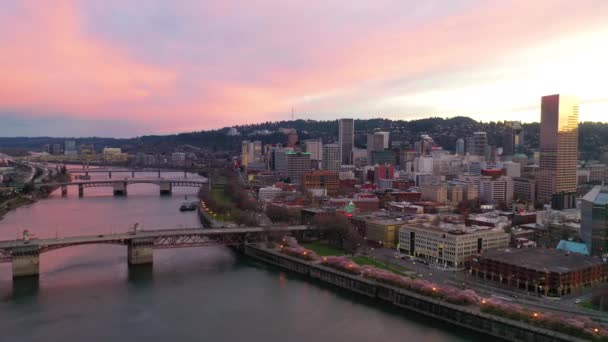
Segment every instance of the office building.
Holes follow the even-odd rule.
[[[292,184],[302,184],[304,174],[310,171],[310,154],[305,152],[286,152],[287,166],[287,174]]]
[[[371,155],[372,151],[381,151],[385,149],[384,146],[384,142],[385,136],[380,132],[375,132],[377,133],[369,134],[367,136],[367,143],[366,147],[368,155],[368,160],[369,160],[373,159]]]
[[[340,152],[341,164],[352,165],[353,163],[352,156],[352,152],[354,145],[354,119],[339,119],[339,140]]]
[[[517,153],[523,144],[523,138],[524,133],[523,128],[520,122],[511,121],[505,123],[505,129],[503,137],[503,156],[511,156]]]
[[[379,151],[371,151],[371,159],[370,163],[371,165],[380,164],[395,164],[396,162],[396,156],[394,151],[390,150],[381,150]]]
[[[76,147],[76,141],[72,140],[66,140],[64,143],[64,154],[67,156],[76,156],[78,153],[78,151]]]
[[[340,189],[340,182],[339,175],[334,172],[322,170],[318,170],[314,171],[308,172],[304,174],[303,187],[308,190],[323,189],[326,194],[331,196],[337,194]]]
[[[596,186],[583,197],[581,203],[581,236],[591,254],[602,256],[608,254],[608,187],[604,186]]]
[[[304,151],[310,153],[311,159],[311,160],[316,161],[321,161],[322,159],[322,154],[323,156],[322,149],[323,145],[321,139],[313,139],[309,140],[305,140],[303,143],[304,147]]]
[[[262,145],[261,141],[253,141],[243,140],[241,146],[241,164],[246,167],[250,163],[262,163]]]
[[[423,258],[432,263],[458,268],[462,268],[470,262],[472,256],[489,251],[508,248],[510,239],[509,234],[505,233],[503,229],[476,226],[468,227],[461,225],[442,223],[438,225],[427,223],[421,224],[409,224],[400,228],[398,236],[400,249],[407,254]]]
[[[441,185],[424,185],[419,188],[422,194],[422,200],[434,202],[439,203],[446,203],[448,200],[448,191],[447,186]]]
[[[465,153],[465,143],[464,139],[460,138],[458,138],[456,142],[456,146],[455,153],[458,155],[464,155]]]
[[[480,181],[479,190],[479,197],[480,201],[486,204],[499,204],[510,205],[513,200],[514,187],[513,180],[509,177],[501,177],[497,178],[487,177],[482,177]]]
[[[487,154],[489,147],[488,145],[486,132],[475,132],[473,136],[473,143],[472,152],[471,154],[485,157]]]
[[[287,147],[289,147],[294,148],[298,142],[298,135],[296,130],[294,129],[288,133],[287,136]]]
[[[541,107],[540,144],[540,167],[538,181],[538,200],[545,203],[549,201],[553,194],[563,192],[576,192],[576,185],[577,179],[576,175],[578,144],[578,125],[579,103],[575,97],[561,95],[542,96]]]
[[[514,199],[524,201],[531,203],[535,203],[536,199],[536,180],[533,178],[521,177],[513,178]]]
[[[336,172],[340,172],[341,161],[340,152],[340,145],[336,144],[326,144],[322,146],[322,169],[327,171]]]
[[[61,144],[55,143],[50,146],[50,153],[53,155],[58,155],[63,153],[63,152]]]

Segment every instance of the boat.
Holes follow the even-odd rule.
[[[197,203],[195,202],[185,202],[179,207],[180,211],[193,211],[197,209]]]

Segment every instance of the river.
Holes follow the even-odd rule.
[[[309,281],[299,276],[237,256],[226,247],[212,247],[166,250],[155,250],[154,266],[128,269],[125,246],[91,245],[56,250],[42,255],[39,281],[26,280],[12,281],[10,263],[0,264],[0,342],[41,341],[271,341],[310,342],[423,340],[428,342],[482,340],[480,336],[436,321],[400,311],[386,305]],[[173,188],[173,196],[159,197],[157,185],[142,184],[129,186],[127,197],[113,197],[111,188],[86,188],[84,198],[78,198],[77,188],[72,187],[66,199],[57,190],[47,199],[8,213],[0,223],[0,240],[13,239],[25,228],[39,237],[58,237],[82,234],[101,234],[124,231],[135,222],[140,222],[144,229],[200,227],[195,212],[179,212],[178,208],[185,198],[195,200],[197,190],[192,188]],[[183,177],[183,173],[161,175],[166,178]],[[95,174],[92,179],[106,179],[107,174]],[[138,178],[157,176],[152,174],[136,174]],[[117,179],[131,174],[112,174]]]

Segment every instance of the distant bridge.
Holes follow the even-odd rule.
[[[0,241],[0,262],[12,262],[13,277],[30,276],[35,276],[39,274],[40,253],[76,246],[95,244],[104,244],[123,245],[128,247],[128,263],[132,265],[153,263],[153,249],[181,248],[213,245],[236,246],[242,246],[246,244],[264,241],[270,233],[276,233],[295,234],[304,232],[312,229],[307,226],[290,226],[286,227],[271,227],[267,228],[255,227],[211,229],[205,228],[154,230],[102,235],[79,236],[60,238]]]
[[[113,189],[114,195],[121,195],[126,196],[128,192],[127,189],[128,185],[135,184],[152,184],[159,185],[161,195],[172,194],[172,187],[194,187],[199,188],[209,183],[205,180],[172,179],[126,179],[122,180],[111,180],[89,181],[84,181],[60,183],[51,183],[37,184],[37,187],[51,187],[55,188],[60,187],[62,191],[62,197],[67,195],[69,186],[78,186],[79,197],[84,197],[84,188],[99,187],[112,187]]]
[[[134,179],[136,173],[157,173],[157,177],[160,178],[161,176],[161,172],[173,172],[171,173],[184,172],[184,178],[187,178],[187,174],[190,172],[196,172],[196,170],[187,170],[163,169],[106,169],[100,168],[88,169],[84,168],[82,169],[68,169],[67,172],[71,174],[83,174],[87,176],[91,173],[108,173],[108,178],[112,178],[112,175],[118,173],[131,173],[131,175]]]

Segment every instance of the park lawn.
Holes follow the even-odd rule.
[[[302,246],[307,249],[311,250],[320,256],[341,256],[345,254],[343,250],[324,244],[317,242],[313,242],[311,243],[303,244]]]
[[[351,258],[353,261],[361,266],[368,265],[394,273],[398,275],[412,277],[414,273],[400,266],[388,265],[366,256],[356,256]]]

